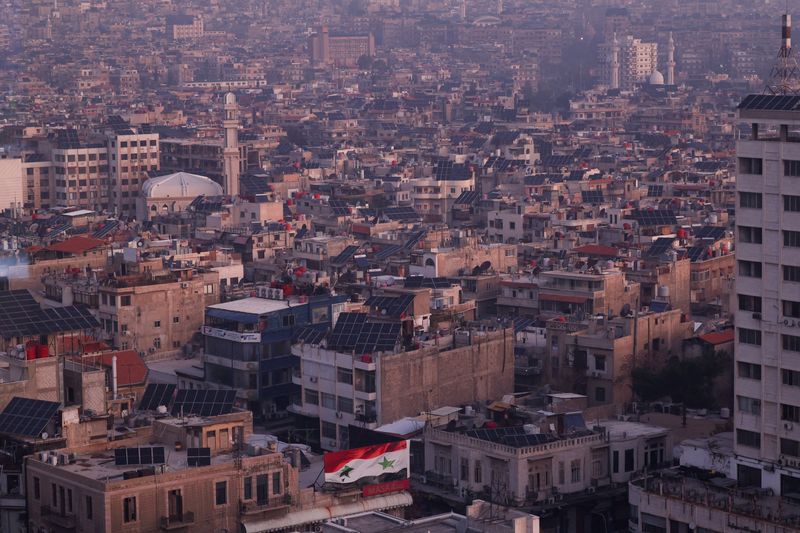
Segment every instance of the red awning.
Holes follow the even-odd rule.
[[[540,293],[540,300],[560,302],[564,303],[583,304],[586,302],[587,298],[583,297],[567,295],[559,294],[552,294]]]

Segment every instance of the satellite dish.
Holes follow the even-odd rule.
[[[43,432],[41,435],[41,438],[44,440],[48,439],[49,435],[47,432]]]

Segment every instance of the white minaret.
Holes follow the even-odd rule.
[[[670,32],[669,37],[667,49],[667,61],[666,84],[669,85],[675,85],[675,69],[676,63],[674,57],[675,45],[672,32]]]
[[[620,52],[620,46],[616,34],[614,32],[611,47],[610,70],[610,77],[609,84],[611,89],[620,89],[620,60],[619,56]]]
[[[226,93],[224,100],[224,111],[225,117],[223,122],[223,126],[225,130],[225,137],[223,153],[224,161],[224,188],[226,194],[233,197],[238,196],[239,192],[239,178],[240,172],[239,168],[240,162],[238,136],[238,129],[239,125],[238,116],[238,106],[234,93]]]

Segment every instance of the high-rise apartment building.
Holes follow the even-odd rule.
[[[739,120],[751,124],[749,137],[737,141],[738,168],[736,217],[738,272],[734,300],[736,329],[735,354],[735,467],[733,473],[741,485],[761,486],[782,494],[800,492],[800,180],[800,139],[795,132],[800,125],[800,97],[779,95],[750,95],[743,100],[738,109]]]
[[[148,173],[159,171],[159,135],[135,129],[126,124],[121,127],[117,124],[106,132],[106,140],[109,163],[109,194],[108,209],[112,212],[130,214],[136,213],[136,200],[143,184],[148,178]]]
[[[309,39],[309,49],[312,63],[316,65],[335,64],[333,65],[353,67],[357,65],[359,58],[363,56],[374,57],[376,52],[375,40],[372,33],[361,35],[331,35],[327,26],[321,26]]]

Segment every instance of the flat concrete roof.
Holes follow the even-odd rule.
[[[670,431],[666,428],[632,421],[610,420],[599,422],[600,426],[605,427],[608,435],[611,440],[626,440],[631,438],[644,437],[653,437],[665,434]]]
[[[254,297],[246,298],[209,306],[208,309],[215,309],[250,314],[260,315],[270,313],[300,305],[306,305],[298,301],[282,300],[276,300]]]

